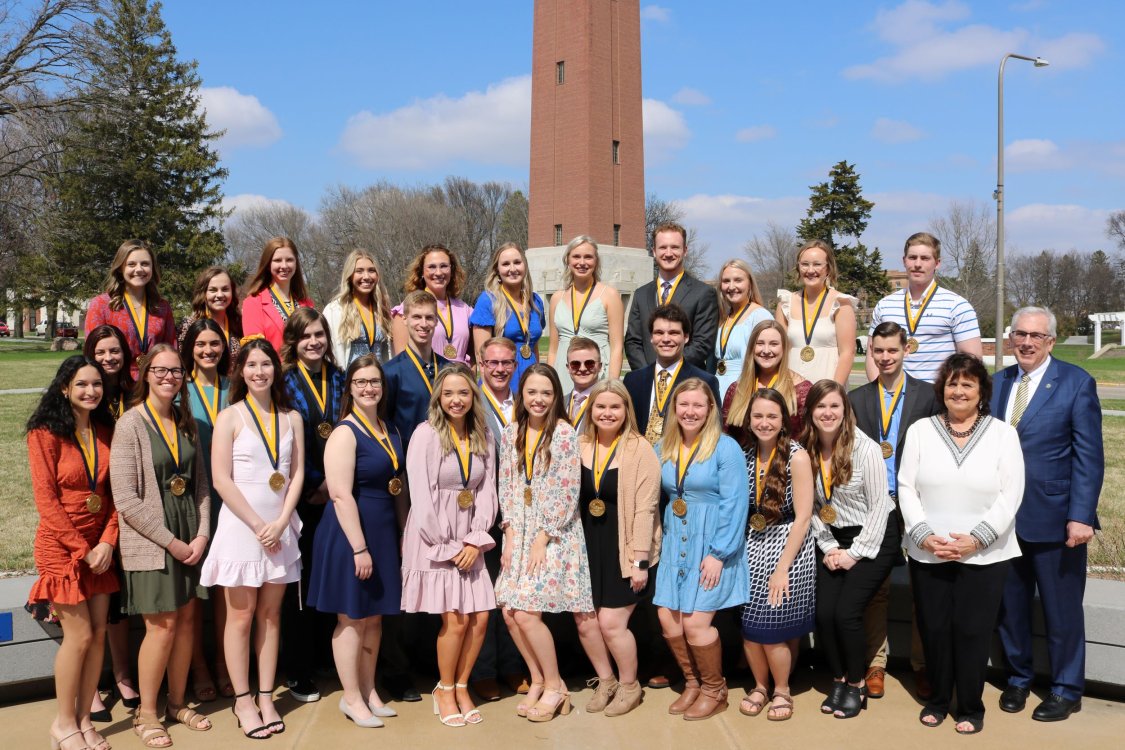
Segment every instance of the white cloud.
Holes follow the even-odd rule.
[[[640,13],[641,20],[652,21],[663,23],[668,23],[671,19],[671,10],[665,7],[654,5],[648,5],[641,8]]]
[[[897,144],[911,142],[919,140],[925,136],[924,131],[907,122],[881,117],[876,120],[871,132],[872,137],[877,141],[887,144]]]
[[[1047,204],[1037,203],[1006,210],[1005,217],[1006,243],[1028,253],[1037,252],[1044,249],[1092,251],[1098,249],[1106,249],[1110,244],[1104,233],[1109,210],[1070,204]]]
[[[683,114],[662,101],[648,98],[642,100],[643,131],[645,156],[646,163],[658,163],[670,157],[671,152],[682,148],[686,145],[691,135]]]
[[[771,139],[775,137],[777,133],[776,128],[770,125],[758,125],[741,129],[735,134],[735,139],[740,142],[752,142]]]
[[[982,24],[973,24],[950,28],[951,23],[966,19],[971,14],[967,5],[953,0],[938,5],[920,0],[909,0],[892,9],[879,11],[871,26],[877,36],[893,48],[893,52],[872,62],[849,66],[842,73],[850,79],[868,79],[886,83],[899,83],[909,80],[938,80],[953,72],[984,66],[998,66],[1003,55],[1016,48],[1044,57],[1057,69],[1083,67],[1104,51],[1106,45],[1099,35],[1073,32],[1056,37],[1048,38],[1023,28],[1006,30]]]
[[[220,147],[230,149],[241,147],[264,147],[276,142],[283,134],[275,115],[254,96],[242,93],[231,87],[200,88],[200,109],[204,112],[209,128],[226,131],[219,142]]]
[[[526,165],[529,157],[531,76],[520,76],[489,85],[485,91],[471,91],[456,99],[441,94],[380,114],[362,111],[349,118],[339,141],[340,148],[361,166],[370,169],[427,169],[463,160],[483,164]]]
[[[1040,170],[1060,169],[1069,167],[1072,163],[1071,159],[1062,153],[1059,148],[1053,141],[1046,139],[1024,139],[1014,141],[1005,147],[1005,169],[1015,172],[1022,172]]]
[[[240,210],[262,207],[282,208],[293,205],[286,200],[270,198],[259,194],[245,193],[232,196],[225,196],[222,202],[222,209],[233,211],[232,216],[237,214]]]
[[[685,106],[705,106],[712,103],[711,98],[701,91],[688,87],[683,87],[672,96],[672,102]]]

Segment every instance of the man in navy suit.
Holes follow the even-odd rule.
[[[1096,511],[1104,474],[1104,463],[1101,412],[1094,379],[1082,369],[1050,357],[1056,337],[1056,318],[1047,308],[1025,307],[1013,314],[1010,336],[1018,364],[1002,371],[995,378],[991,408],[992,414],[1016,426],[1025,458],[1026,482],[1023,500],[1016,517],[1016,531],[1023,556],[1014,559],[1005,585],[999,630],[1010,672],[1008,685],[1001,695],[1000,706],[1005,712],[1023,711],[1034,675],[1032,647],[1032,606],[1036,589],[1042,602],[1051,672],[1051,694],[1033,711],[1033,720],[1059,721],[1080,710],[1084,686],[1085,646],[1083,601],[1086,577],[1087,545],[1099,526]]]
[[[403,312],[408,334],[407,347],[383,365],[384,385],[382,400],[387,418],[399,431],[404,452],[415,428],[427,420],[432,386],[438,370],[450,362],[432,351],[432,340],[437,322],[436,299],[426,290],[417,290],[407,295],[403,303]]]
[[[670,396],[677,384],[691,377],[702,378],[711,389],[718,404],[721,404],[718,382],[714,376],[686,361],[684,352],[692,336],[692,322],[687,313],[675,303],[658,306],[652,313],[648,322],[650,342],[656,356],[656,362],[632,371],[625,376],[624,383],[633,401],[639,429],[654,445],[662,437],[664,421],[675,417],[670,408]]]

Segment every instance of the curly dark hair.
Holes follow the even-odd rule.
[[[992,389],[992,381],[987,369],[981,360],[973,354],[958,352],[947,358],[941,366],[933,384],[935,394],[939,407],[939,413],[946,414],[948,410],[945,404],[944,388],[948,382],[958,376],[965,376],[977,381],[980,391],[980,400],[978,408],[981,414],[989,415]]]
[[[292,409],[292,404],[284,380],[283,372],[280,360],[276,351],[270,342],[262,337],[251,340],[243,345],[231,371],[230,378],[230,387],[228,393],[228,404],[233,405],[247,397],[248,390],[243,373],[248,356],[252,351],[260,351],[266,354],[272,362],[274,369],[274,377],[271,386],[271,396],[274,406],[278,411]]]
[[[64,391],[73,381],[78,371],[84,367],[94,367],[104,384],[105,374],[100,365],[90,357],[75,354],[69,357],[62,362],[55,376],[26,424],[26,432],[38,429],[45,429],[57,436],[69,438],[74,435],[76,424],[72,406]],[[103,397],[91,414],[92,423],[104,425],[112,429],[115,424],[106,399],[103,393]]]
[[[227,376],[230,368],[230,349],[220,326],[213,320],[209,318],[199,318],[189,326],[182,341],[180,351],[189,379],[194,373],[195,366],[194,357],[194,348],[197,338],[205,331],[210,331],[217,334],[222,344],[222,352],[217,366],[218,376]]]

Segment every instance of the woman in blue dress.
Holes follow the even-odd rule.
[[[719,282],[721,321],[715,344],[716,368],[715,373],[719,383],[719,394],[725,394],[731,385],[739,380],[750,346],[751,333],[760,322],[774,320],[771,312],[763,306],[762,298],[749,264],[739,258],[725,262],[720,271]]]
[[[505,243],[498,248],[492,258],[484,292],[478,297],[469,321],[473,329],[473,344],[477,362],[484,343],[495,336],[504,336],[517,344],[517,366],[513,383],[517,385],[526,369],[538,361],[538,345],[545,328],[545,309],[541,297],[533,291],[526,257],[522,249],[514,243]]]
[[[684,674],[685,691],[667,710],[688,720],[707,719],[727,708],[727,688],[722,672],[721,642],[712,621],[715,611],[746,603],[749,585],[747,565],[743,556],[748,507],[747,462],[736,440],[722,433],[718,406],[708,385],[697,377],[680,382],[671,395],[674,418],[666,426],[658,451],[662,464],[662,489],[671,500],[664,512],[662,543],[654,599],[663,633]]]
[[[337,614],[337,625],[332,637],[332,651],[343,690],[339,705],[341,712],[359,727],[383,727],[382,719],[397,714],[384,704],[375,690],[375,670],[382,630],[382,615],[399,615],[401,603],[401,581],[396,504],[403,500],[405,455],[399,434],[379,418],[383,389],[383,372],[375,356],[367,353],[348,367],[340,414],[345,415],[330,436],[325,454],[325,468],[331,500],[317,529],[313,546],[308,604],[320,611]]]

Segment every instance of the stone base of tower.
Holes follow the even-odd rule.
[[[629,308],[634,293],[640,286],[653,280],[654,276],[653,259],[645,249],[599,245],[598,250],[601,282],[613,286],[620,292],[625,309]],[[527,251],[528,263],[534,290],[543,297],[545,304],[549,304],[550,296],[563,289],[563,281],[565,245],[533,248]]]

